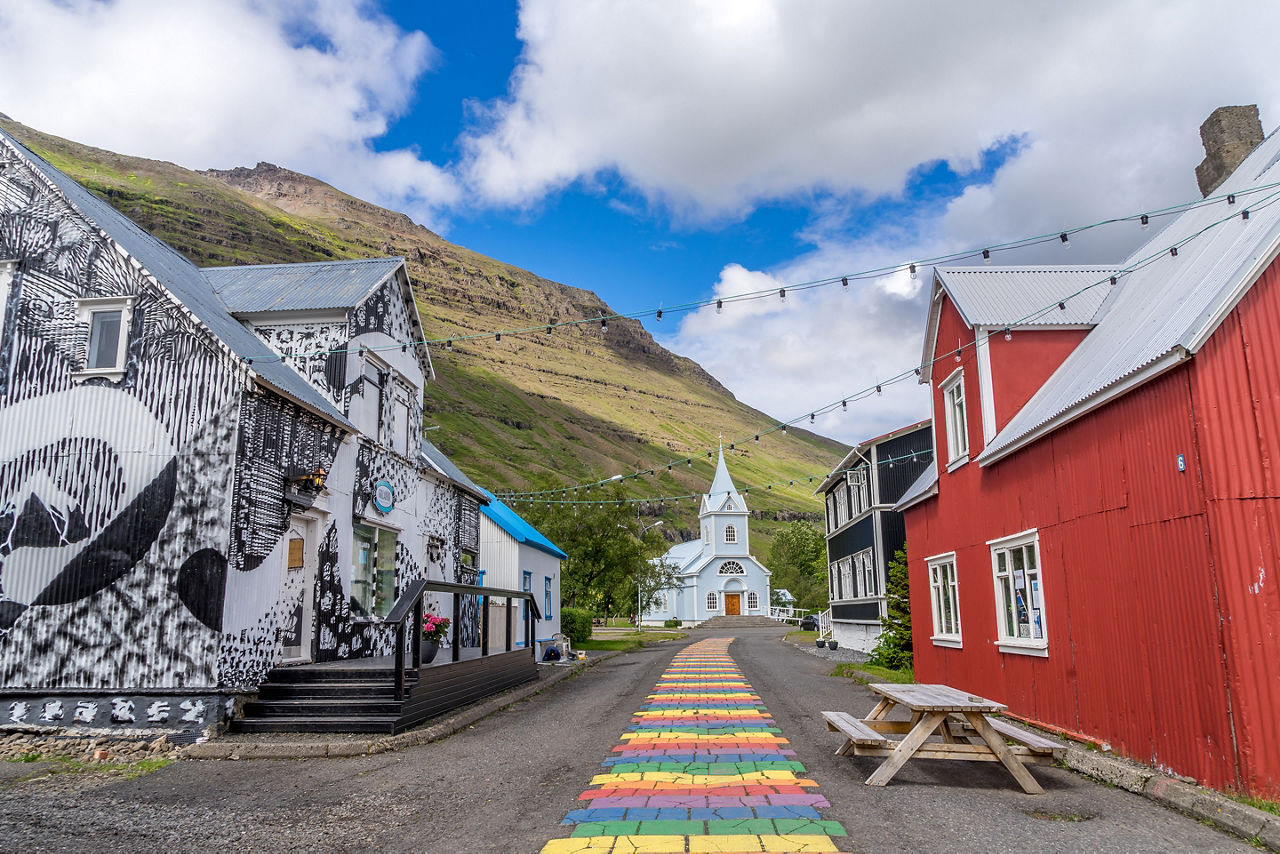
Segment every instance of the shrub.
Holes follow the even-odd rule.
[[[561,608],[561,630],[570,640],[574,644],[579,644],[590,640],[592,632],[592,615],[588,610],[573,608]]]
[[[906,551],[902,549],[898,551],[888,565],[886,597],[887,601],[887,615],[881,620],[882,630],[876,646],[871,652],[869,663],[896,670],[906,670],[914,667],[907,561]]]
[[[682,625],[682,621],[678,619],[669,619],[664,622],[664,628],[677,628]]]

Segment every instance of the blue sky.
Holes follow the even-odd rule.
[[[1267,129],[1280,118],[1280,82],[1271,69],[1280,6],[1256,0],[1219,7],[1190,0],[1094,0],[1054,5],[991,0],[954,4],[844,0],[531,0],[473,3],[336,0],[13,0],[0,6],[0,111],[31,126],[99,147],[203,168],[278,163],[410,216],[455,242],[558,281],[596,291],[619,313],[770,288],[960,251],[1194,199],[1199,124],[1217,105],[1257,102]],[[649,327],[663,345],[697,360],[742,400],[786,421],[912,367],[919,359],[928,283],[926,270],[915,282],[900,273],[823,291],[693,312]],[[819,431],[853,443],[924,415],[925,390],[901,383],[870,403],[819,420]],[[1069,255],[1053,245],[997,258],[1006,264],[1114,262],[1143,237],[1132,228],[1113,227],[1074,239]],[[58,63],[48,62],[49,43],[60,45]]]

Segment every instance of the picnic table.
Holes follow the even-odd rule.
[[[830,730],[844,733],[847,741],[836,751],[837,755],[879,756],[887,758],[866,781],[866,785],[885,786],[910,758],[1001,762],[1028,794],[1043,794],[1043,789],[1029,773],[1027,764],[1051,763],[1066,751],[1067,744],[989,715],[1008,710],[1005,705],[942,684],[872,684],[867,686],[881,698],[864,720],[843,712],[822,712]],[[890,714],[900,705],[911,712],[910,720],[888,720]]]

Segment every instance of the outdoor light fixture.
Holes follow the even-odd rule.
[[[1066,232],[1060,233],[1060,241],[1064,248],[1070,248],[1070,240]]]
[[[982,256],[985,264],[989,265],[991,257],[989,249],[982,249]]]
[[[1143,230],[1149,229],[1149,217],[1146,213],[1140,216],[1140,223]]]

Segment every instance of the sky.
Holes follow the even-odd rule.
[[[461,3],[432,0],[8,0],[0,6],[0,111],[30,126],[91,145],[201,169],[274,162],[410,216],[453,242],[602,296],[617,313],[628,313],[852,274],[1152,210],[1198,198],[1193,169],[1203,157],[1197,127],[1219,105],[1257,103],[1267,132],[1280,120],[1280,79],[1271,68],[1280,3],[1111,0],[937,3],[842,0],[530,0]],[[879,383],[919,363],[930,279],[926,269],[914,280],[901,272],[839,286],[644,321],[661,344],[699,362],[743,401],[787,422]],[[853,444],[927,415],[927,392],[910,380],[819,418],[814,430]],[[1115,263],[1147,235],[1129,223],[1078,234],[1068,251],[1055,244],[996,256],[996,263]]]

